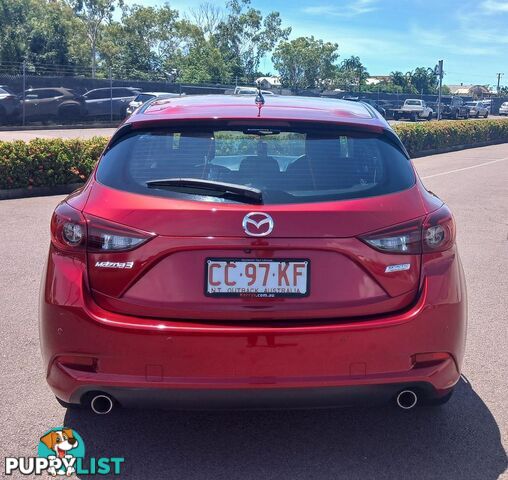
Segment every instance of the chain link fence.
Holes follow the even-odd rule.
[[[233,77],[229,83],[216,83],[198,84],[177,82],[176,72],[171,72],[158,80],[147,80],[152,72],[139,72],[138,78],[123,79],[117,74],[109,69],[98,69],[92,79],[92,68],[64,65],[25,64],[2,62],[0,66],[0,126],[9,127],[23,126],[36,128],[41,125],[65,126],[70,125],[116,125],[134,109],[155,94],[191,95],[200,94],[230,94],[243,86]],[[421,98],[431,105],[436,103],[437,95],[416,95],[412,93],[388,93],[381,90],[366,92],[355,92],[311,90],[302,90],[295,92],[277,87],[271,90],[278,95],[293,95],[317,96],[355,100],[367,100],[390,118],[390,112],[400,107],[407,98]],[[501,104],[508,99],[496,97],[491,99],[491,113],[497,113]],[[466,102],[472,97],[462,97]]]

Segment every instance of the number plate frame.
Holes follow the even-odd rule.
[[[266,258],[220,257],[207,257],[204,263],[204,295],[211,298],[271,298],[303,298],[310,296],[310,285],[311,263],[308,258]],[[305,293],[269,292],[265,293],[221,292],[208,292],[208,286],[209,262],[247,262],[251,263],[255,262],[262,263],[306,263],[306,289]]]

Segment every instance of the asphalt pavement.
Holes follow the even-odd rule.
[[[419,408],[407,413],[391,407],[312,410],[195,413],[148,410],[117,410],[103,418],[82,410],[67,411],[58,405],[46,384],[39,352],[37,323],[38,287],[49,240],[49,220],[53,208],[63,196],[0,201],[0,297],[2,334],[0,338],[1,371],[0,386],[2,392],[1,415],[0,456],[35,456],[39,437],[51,427],[63,425],[77,430],[86,441],[87,457],[118,456],[126,458],[121,478],[144,479],[391,479],[487,479],[506,478],[508,431],[508,144],[420,158],[414,162],[426,185],[450,204],[457,221],[459,246],[467,279],[469,298],[469,327],[463,377],[451,401],[441,408]]]

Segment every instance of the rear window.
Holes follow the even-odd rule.
[[[214,128],[138,131],[128,134],[111,147],[102,158],[97,171],[97,181],[113,188],[143,194],[204,201],[235,202],[232,198],[222,198],[217,193],[213,196],[164,186],[150,188],[147,183],[155,180],[184,178],[226,183],[261,190],[263,204],[305,203],[360,198],[387,194],[410,188],[415,182],[414,173],[408,159],[399,149],[379,135],[322,130],[313,127],[275,128],[257,127]]]
[[[422,102],[417,100],[406,100],[406,105],[411,105],[418,106],[422,104]]]
[[[135,101],[138,102],[143,102],[143,103],[155,97],[155,95],[149,94],[140,94],[136,96]]]

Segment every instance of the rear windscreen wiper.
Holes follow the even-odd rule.
[[[147,181],[146,184],[148,188],[157,188],[170,189],[177,192],[218,197],[239,201],[246,203],[259,204],[263,204],[262,194],[261,190],[243,185],[193,178],[168,178],[166,179],[158,179]]]

